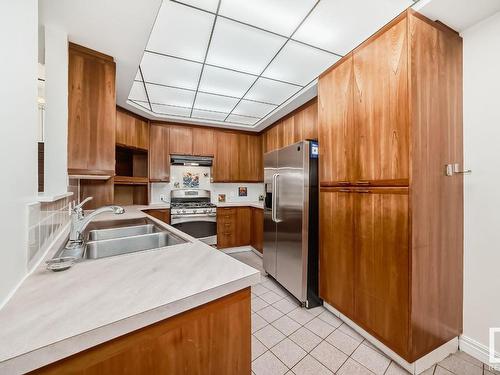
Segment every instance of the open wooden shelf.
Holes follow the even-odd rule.
[[[114,179],[114,184],[117,185],[147,185],[148,183],[148,177],[126,176],[115,176]]]

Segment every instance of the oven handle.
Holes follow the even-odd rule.
[[[216,216],[215,212],[214,214],[200,214],[182,215],[172,215],[171,218],[173,219],[192,218],[199,218],[212,217],[216,217]]]

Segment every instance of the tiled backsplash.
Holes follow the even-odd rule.
[[[28,255],[27,259],[28,263],[28,269],[31,269],[45,251],[49,245],[69,221],[69,205],[73,200],[73,196],[69,196],[53,202],[38,202],[28,205]]]

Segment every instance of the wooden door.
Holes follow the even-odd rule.
[[[239,175],[238,144],[238,134],[236,133],[218,131],[215,136],[216,140],[216,148],[213,169],[212,168],[214,182],[227,182],[238,181]]]
[[[375,186],[408,186],[409,174],[409,135],[407,41],[406,18],[404,18],[382,33],[353,52],[354,80],[354,113],[356,160],[357,169],[354,183],[365,184],[369,183]]]
[[[238,180],[248,182],[258,182],[263,181],[263,160],[262,141],[259,136],[246,134],[238,134],[238,149],[237,153],[239,166],[238,175]]]
[[[408,348],[409,306],[409,229],[408,188],[373,188],[371,189],[357,189],[355,194],[355,242],[354,246],[356,250],[354,274],[355,296],[355,316],[358,323],[400,355],[406,356]]]
[[[192,151],[193,155],[202,156],[214,156],[215,143],[214,140],[215,139],[214,134],[214,130],[210,129],[197,128],[192,129],[193,142],[192,140],[193,146],[193,150]]]
[[[256,208],[252,208],[252,221],[251,240],[250,242],[252,247],[261,253],[263,252],[263,233],[264,217],[264,213],[263,209]]]
[[[320,232],[319,265],[319,289],[320,297],[340,311],[352,318],[354,314],[354,262],[355,258],[354,239],[354,203],[355,193],[345,189],[335,188],[322,188],[320,194],[320,217],[319,228]]]
[[[150,128],[149,172],[149,178],[151,182],[168,182],[169,180],[170,165],[169,144],[169,128],[165,126],[152,124]]]
[[[115,87],[115,65],[113,58],[92,50],[70,43],[69,47],[68,96],[68,169],[70,173],[79,174],[94,174],[113,175],[115,167],[115,138],[116,116]]]
[[[170,154],[185,155],[192,155],[193,151],[193,132],[191,127],[185,126],[170,126],[170,131],[169,148]]]
[[[238,207],[236,211],[236,246],[246,246],[250,245],[251,235],[252,218],[251,211],[251,207]]]
[[[342,63],[320,77],[318,87],[318,111],[320,163],[319,167],[320,177],[320,185],[325,186],[336,186],[349,185],[353,178],[354,152],[353,93],[353,74],[352,57],[348,56]]]

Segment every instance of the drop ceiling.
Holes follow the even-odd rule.
[[[260,128],[290,103],[298,98],[316,84],[317,76],[414,2],[410,0],[217,0],[164,0],[159,10],[129,94],[127,103],[148,114],[158,118],[252,130]]]

